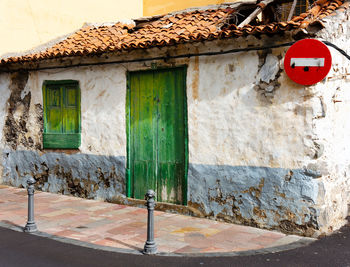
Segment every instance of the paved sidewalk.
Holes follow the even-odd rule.
[[[73,197],[36,191],[35,196],[35,220],[41,235],[47,235],[68,242],[102,249],[111,248],[111,250],[135,253],[142,251],[146,239],[147,219],[147,210],[144,209]],[[313,241],[312,239],[249,227],[181,215],[155,211],[155,237],[159,252],[164,254],[180,254],[225,253],[238,253],[252,254],[262,252],[274,252],[307,244]],[[0,224],[8,226],[23,227],[27,219],[27,190],[0,185]]]

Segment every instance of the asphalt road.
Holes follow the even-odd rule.
[[[332,235],[321,239],[308,246],[278,253],[249,256],[217,257],[181,257],[151,256],[135,255],[104,251],[77,246],[34,235],[18,232],[0,227],[0,267],[27,266],[41,267],[62,266],[82,266],[86,267],[93,266],[169,266],[264,266],[339,266],[343,267],[350,266],[350,223],[339,231]]]

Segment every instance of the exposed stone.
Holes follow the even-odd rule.
[[[317,141],[314,141],[315,147],[315,154],[314,158],[317,159],[321,157],[323,155],[324,151],[324,146],[321,142]]]
[[[320,171],[316,169],[314,164],[309,164],[307,168],[305,168],[304,172],[305,174],[314,178],[318,178],[322,177],[322,175]]]
[[[270,85],[266,87],[265,90],[265,91],[269,93],[273,92],[274,88],[274,86]]]
[[[317,202],[318,187],[311,177],[305,176],[302,170],[295,169],[291,170],[246,166],[248,167],[220,167],[191,164],[189,173],[190,191],[190,203],[204,203],[202,212],[206,217],[219,219],[228,222],[233,222],[247,225],[263,227],[270,226],[269,228],[280,229],[279,221],[283,220],[287,220],[301,226],[307,224],[307,228],[300,227],[295,229],[294,234],[309,234],[300,230],[313,229],[314,232],[319,230],[318,222],[313,220],[314,215],[306,216],[300,214],[303,209],[306,214],[314,214],[313,205]],[[201,197],[202,193],[202,185],[208,190],[208,199]],[[210,182],[210,177],[217,177],[216,181]],[[288,177],[283,180],[277,179],[277,177]]]
[[[281,85],[278,79],[280,78],[282,70],[280,68],[279,64],[280,60],[279,56],[276,56],[270,53],[259,53],[259,71],[257,75],[256,86],[255,84],[254,88],[258,93],[258,99],[263,102],[271,104],[274,97],[275,92]]]
[[[15,150],[19,144],[23,145],[25,147],[33,147],[33,142],[28,142],[27,133],[28,132],[27,125],[28,118],[29,114],[29,110],[31,98],[31,93],[29,92],[22,97],[22,93],[27,83],[28,79],[28,72],[16,72],[11,75],[11,81],[9,87],[11,91],[10,97],[8,101],[8,108],[7,117],[5,122],[4,133],[6,143],[10,145]]]
[[[264,65],[261,68],[258,74],[259,80],[266,83],[271,83],[269,82],[275,80],[276,76],[279,71],[280,67],[279,66],[279,61],[278,57],[273,55],[274,54],[268,54],[266,57]]]

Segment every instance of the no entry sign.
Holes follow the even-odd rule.
[[[299,84],[306,85],[311,85],[316,83],[324,79],[328,73],[331,67],[332,61],[330,52],[327,46],[320,41],[313,39],[304,39],[297,42],[290,47],[287,52],[285,56],[284,63],[284,67],[286,72],[290,79]]]

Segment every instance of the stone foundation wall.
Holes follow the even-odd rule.
[[[214,218],[226,221],[259,227],[276,229],[289,233],[311,236],[315,234],[318,229],[318,212],[314,205],[317,203],[318,189],[318,185],[314,180],[313,174],[306,169],[292,169],[246,166],[219,166],[211,165],[191,164],[189,174],[190,191],[191,199],[189,205],[198,208],[206,217]]]

